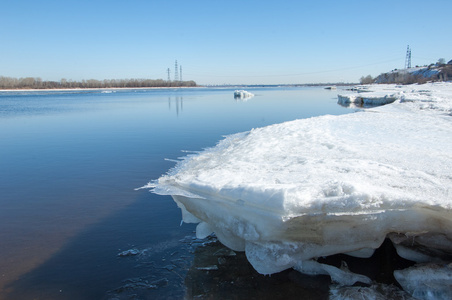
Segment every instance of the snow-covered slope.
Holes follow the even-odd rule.
[[[394,83],[410,83],[430,81],[436,81],[445,76],[447,78],[448,73],[450,73],[450,69],[446,66],[445,68],[432,65],[429,67],[416,67],[407,69],[395,70],[385,73],[381,74],[375,78],[375,83],[383,84]]]
[[[198,222],[197,235],[203,237],[214,232],[222,243],[235,250],[246,251],[248,259],[259,273],[270,274],[292,267],[309,274],[330,274],[334,280],[344,284],[367,280],[361,275],[349,278],[341,270],[318,264],[314,258],[340,253],[346,253],[360,257],[369,257],[387,236],[392,239],[401,256],[414,260],[429,261],[431,257],[452,254],[452,83],[408,86],[374,85],[366,87],[381,96],[395,98],[392,104],[339,116],[324,116],[287,122],[228,136],[215,147],[185,158],[170,172],[149,185],[156,194],[171,195],[181,209],[184,222]]]

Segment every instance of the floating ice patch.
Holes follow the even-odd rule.
[[[369,284],[371,284],[371,280],[367,277],[363,275],[353,273],[349,271],[347,266],[344,263],[341,268],[339,268],[326,264],[322,264],[312,260],[300,262],[294,266],[294,269],[299,271],[302,273],[310,275],[328,275],[331,277],[332,281],[341,285],[352,285],[358,282]]]
[[[255,95],[247,91],[243,90],[237,90],[235,91],[234,92],[234,98],[237,99],[246,100],[251,98]]]
[[[127,256],[134,256],[139,254],[142,252],[139,250],[134,248],[132,249],[126,250],[119,253],[118,256],[124,257]]]
[[[417,299],[452,299],[452,264],[425,264],[423,265],[418,265],[402,270],[398,270],[394,272],[394,276],[403,288],[407,292]]]

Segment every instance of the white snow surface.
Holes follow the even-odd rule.
[[[441,251],[452,251],[452,83],[431,84],[402,86],[390,85],[375,85],[365,86],[377,96],[368,99],[394,98],[393,103],[340,116],[324,116],[287,122],[228,136],[217,145],[200,153],[185,157],[167,174],[147,186],[159,195],[171,195],[181,209],[184,222],[198,222],[198,238],[214,232],[222,243],[234,250],[245,251],[248,259],[257,271],[263,274],[269,274],[293,267],[300,269],[309,266],[306,262],[322,256],[344,253],[361,257],[371,255],[374,249],[378,248],[389,233],[397,233],[413,239],[420,237],[427,241],[429,236],[441,236],[444,240]],[[331,274],[330,270],[315,266]]]

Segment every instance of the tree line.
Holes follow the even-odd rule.
[[[38,77],[15,78],[0,76],[0,89],[65,89],[88,88],[141,88],[164,87],[192,87],[197,86],[195,81],[169,81],[161,79],[111,79],[99,80],[93,79],[78,81],[68,80],[63,78],[59,81],[45,81]]]

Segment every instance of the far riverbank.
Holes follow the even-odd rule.
[[[140,90],[163,89],[176,89],[199,88],[203,88],[203,86],[192,86],[190,87],[126,87],[120,88],[122,87],[112,88],[67,88],[45,89],[0,89],[0,92],[45,92],[52,91],[59,92],[82,91],[119,91],[136,90]]]

